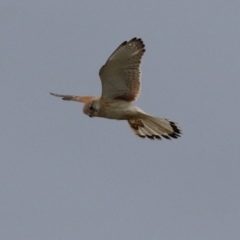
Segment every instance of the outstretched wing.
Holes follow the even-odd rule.
[[[112,54],[109,58],[104,66],[100,70],[99,74],[101,79],[102,85],[102,98],[109,99],[120,99],[125,100],[130,102],[136,100],[140,92],[140,69],[141,59],[145,51],[145,46],[142,40],[137,38],[133,38],[132,40],[123,42]]]
[[[52,95],[57,97],[61,97],[63,99],[61,100],[76,101],[85,103],[97,97],[91,96],[78,96],[68,95],[64,95],[52,93],[49,93]]]

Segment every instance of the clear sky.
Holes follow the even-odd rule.
[[[144,1],[130,0],[126,1],[48,0],[35,1],[31,0],[1,0],[0,5],[0,100],[0,237],[5,240],[63,240],[67,239],[102,240],[235,240],[240,239],[240,68],[240,1],[207,0],[195,1]],[[128,126],[127,122],[88,117],[82,113],[82,103],[66,102],[51,96],[49,92],[78,95],[101,95],[101,87],[98,72],[114,49],[124,41],[134,37],[142,38],[147,48],[142,63],[142,92],[135,104],[151,115],[167,118],[179,123],[183,131],[183,136],[176,140],[153,141],[136,137]]]

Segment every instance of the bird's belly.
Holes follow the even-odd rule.
[[[103,111],[101,111],[100,117],[119,120],[126,120],[130,118],[128,117],[135,115],[137,112],[138,108],[133,105],[130,103],[126,102],[122,102],[118,101],[119,102],[114,102],[106,104],[104,107]]]
[[[112,110],[114,111],[110,111],[106,114],[105,118],[120,120],[126,120],[128,115],[131,114],[127,111],[116,111]]]

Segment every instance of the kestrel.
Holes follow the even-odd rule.
[[[63,95],[51,93],[53,96],[60,97],[64,100],[70,100],[84,103],[83,112],[90,117],[100,117],[119,120],[127,120],[133,132],[141,138],[158,139],[160,140],[162,136],[167,139],[176,138],[180,137],[181,131],[177,124],[167,119],[150,116],[140,109],[131,103],[138,98],[141,86],[140,79],[141,72],[140,71],[140,66],[142,57],[145,51],[145,46],[143,42],[140,38],[134,38],[129,41],[124,41],[112,54],[108,59],[104,66],[100,69],[99,73],[102,85],[102,93],[101,97],[89,96],[81,96]]]

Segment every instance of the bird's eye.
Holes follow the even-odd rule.
[[[89,109],[92,111],[95,109],[93,109],[93,105],[94,104],[90,105]]]

